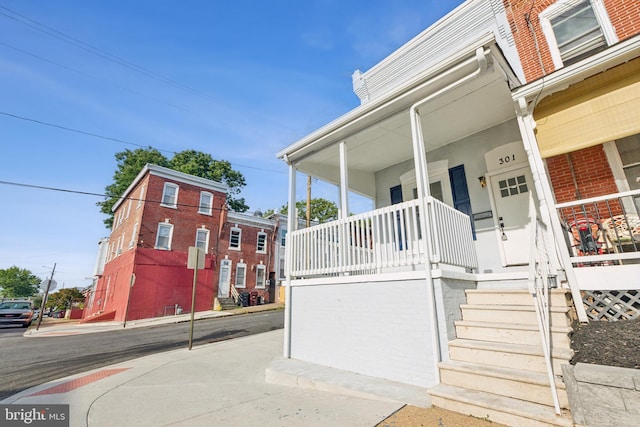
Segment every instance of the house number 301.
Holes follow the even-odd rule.
[[[515,162],[515,154],[512,154],[507,156],[499,158],[498,162],[500,166],[501,165],[506,164],[511,162]]]

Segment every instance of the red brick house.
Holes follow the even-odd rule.
[[[220,276],[220,260],[233,260],[234,265],[246,264],[244,291],[251,292],[257,289],[263,300],[268,290],[258,275],[268,276],[271,247],[267,245],[273,233],[268,224],[257,224],[260,220],[234,213],[228,214],[226,207],[227,185],[153,165],[146,165],[114,207],[114,221],[108,243],[101,274],[87,300],[84,321],[112,320],[121,321],[170,315],[183,311],[190,311],[193,279],[193,270],[187,268],[188,247],[197,246],[205,251],[205,266],[198,273],[195,311],[211,310],[217,296],[228,296],[229,288],[219,290]],[[233,219],[233,235],[225,221],[228,216]],[[251,218],[243,221],[239,217]],[[232,276],[237,279],[238,271]]]
[[[640,256],[640,91],[640,4],[635,0],[546,0],[535,2],[503,1],[519,54],[527,84],[515,90],[513,96],[520,109],[520,127],[533,164],[537,163],[541,176],[548,175],[540,181],[548,193],[549,209],[557,240],[567,242],[568,254],[564,263],[579,267],[601,267],[596,269],[575,269],[575,283],[584,291],[602,290],[603,284],[622,283],[631,290],[640,288],[639,274],[631,272],[629,264],[635,264]],[[587,321],[587,314],[578,306],[581,321]],[[599,318],[601,313],[588,315]],[[585,298],[593,298],[589,291]]]

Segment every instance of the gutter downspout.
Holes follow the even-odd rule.
[[[283,357],[287,358],[291,358],[291,330],[292,302],[290,258],[292,249],[291,242],[285,242],[285,272],[286,276],[285,285],[285,294],[284,345]],[[297,229],[297,213],[295,196],[296,192],[296,167],[291,163],[286,155],[284,159],[289,166],[289,194],[287,218],[288,218],[287,231],[288,234]]]
[[[490,51],[482,46],[476,50],[475,56],[451,68],[433,79],[430,84],[477,61],[478,66],[476,70],[429,95],[411,106],[409,112],[411,121],[412,137],[418,197],[420,201],[420,209],[423,213],[420,217],[420,225],[425,234],[426,251],[428,258],[425,263],[425,277],[427,284],[427,297],[432,315],[432,334],[431,338],[433,351],[434,377],[436,383],[440,383],[438,364],[441,360],[441,353],[440,330],[438,319],[434,286],[431,272],[432,262],[436,265],[439,261],[439,254],[434,252],[432,246],[432,240],[437,242],[437,236],[433,240],[431,234],[434,230],[430,228],[427,219],[430,205],[427,200],[430,196],[428,183],[429,179],[426,156],[426,152],[419,113],[419,107],[450,90],[477,77],[487,69],[488,65],[486,56]]]

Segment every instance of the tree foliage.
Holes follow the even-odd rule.
[[[333,202],[323,198],[312,198],[310,202],[311,214],[311,220],[317,220],[321,223],[337,219],[338,217],[338,206]],[[299,218],[306,218],[306,201],[304,200],[296,202],[296,206]],[[287,216],[288,210],[288,205],[283,205],[280,209],[280,213]]]
[[[0,297],[11,298],[30,297],[38,294],[39,285],[41,280],[38,276],[33,275],[31,271],[26,269],[22,269],[16,266],[13,266],[6,269],[0,269]]]
[[[63,310],[71,308],[72,302],[75,300],[84,300],[84,295],[76,288],[65,288],[59,290],[56,292],[49,295],[46,302],[46,307],[52,308],[58,310]]]
[[[116,153],[117,168],[113,177],[113,182],[105,188],[106,199],[97,203],[102,213],[106,214],[105,225],[110,228],[113,222],[113,215],[112,208],[147,163],[174,169],[181,172],[227,184],[230,188],[227,197],[227,203],[232,210],[239,212],[245,212],[248,208],[244,199],[237,197],[246,184],[244,176],[239,172],[232,169],[231,164],[227,161],[216,160],[209,154],[193,150],[187,150],[177,153],[169,159],[156,149],[150,147],[132,150],[126,149],[121,152]]]
[[[244,198],[237,198],[246,183],[244,176],[239,172],[232,169],[231,164],[227,161],[216,160],[209,154],[193,150],[186,150],[176,154],[169,162],[170,168],[181,172],[227,184],[229,188],[227,195],[227,203],[231,210],[238,212],[246,212],[249,208],[245,203]]]

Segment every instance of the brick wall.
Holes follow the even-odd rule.
[[[549,176],[557,203],[560,203],[610,194],[618,192],[615,180],[602,145],[598,145],[569,153],[556,156],[546,159]],[[600,212],[608,212],[611,208],[613,216],[621,213],[621,207],[616,203],[607,205],[603,203],[596,206]],[[565,209],[562,213],[566,219],[575,216],[570,209]],[[587,212],[595,217],[595,207],[587,206]],[[573,166],[573,175],[571,171]],[[575,184],[573,176],[575,175]]]
[[[267,280],[270,272],[274,271],[274,264],[275,260],[273,252],[273,229],[271,228],[243,223],[236,223],[232,221],[227,221],[223,224],[218,252],[221,259],[228,259],[232,261],[231,276],[231,284],[235,284],[236,274],[236,267],[238,263],[242,261],[247,265],[246,276],[246,288],[238,288],[238,292],[256,292],[268,302],[274,302],[268,300],[268,288],[262,289],[256,289],[256,281],[257,271],[256,266],[260,264],[265,265],[265,275]],[[242,230],[240,250],[229,249],[229,243],[230,229],[236,226]],[[257,240],[259,231],[267,234],[266,247],[266,253],[257,253]]]
[[[545,36],[540,25],[538,14],[558,0],[503,0],[506,9],[507,15],[520,57],[527,82],[535,80],[543,76],[543,73],[537,51],[534,38],[525,18],[528,15],[536,35],[542,61],[546,74],[552,73],[555,69]],[[640,2],[636,0],[603,0],[611,22],[620,41],[624,40],[640,33]]]
[[[216,242],[220,219],[220,212],[226,201],[226,195],[220,192],[216,192],[191,185],[156,176],[150,175],[147,180],[147,193],[142,215],[144,220],[140,223],[137,244],[142,247],[151,248],[155,246],[158,224],[168,219],[173,226],[173,233],[171,251],[187,252],[189,247],[195,245],[196,230],[203,226],[210,231],[209,244],[207,253],[215,255]],[[177,209],[166,207],[160,205],[165,182],[173,182],[179,186],[178,194]],[[213,203],[212,215],[198,213],[201,191],[207,191],[213,194]]]

